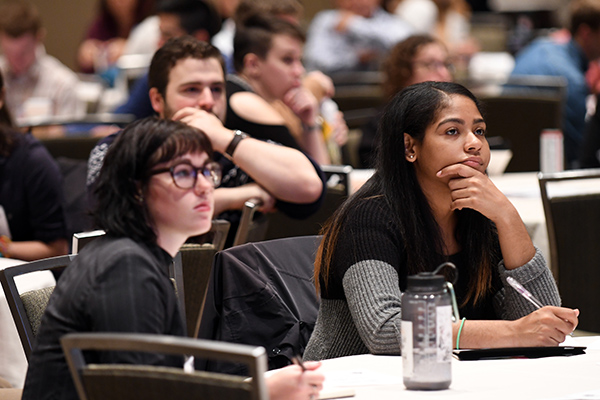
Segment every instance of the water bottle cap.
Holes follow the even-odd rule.
[[[444,285],[446,281],[445,277],[441,275],[435,275],[430,272],[422,272],[416,275],[412,275],[407,277],[408,289],[414,292],[438,292],[444,290]]]

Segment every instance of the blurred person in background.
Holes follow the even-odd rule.
[[[63,208],[62,179],[59,167],[43,145],[31,135],[21,133],[14,128],[10,114],[6,106],[5,99],[6,90],[3,84],[3,79],[0,74],[0,256],[28,261],[67,254],[68,248],[66,226]]]
[[[578,159],[581,155],[587,108],[587,97],[592,92],[586,77],[590,62],[600,59],[600,0],[572,0],[569,5],[571,38],[566,41],[562,38],[544,37],[535,40],[516,55],[514,68],[511,75],[542,75],[563,77],[567,82],[566,93],[563,103],[562,130],[564,135],[565,166],[570,169],[579,167]]]
[[[385,97],[388,101],[404,88],[410,85],[427,81],[450,82],[453,78],[452,73],[453,69],[446,46],[440,40],[428,35],[414,35],[395,45],[382,65],[382,70],[384,77],[383,88]],[[362,132],[361,142],[359,148],[359,158],[363,167],[371,168],[374,164],[374,153],[377,133],[381,112],[379,113],[361,128]]]
[[[462,71],[466,72],[471,56],[479,50],[477,42],[470,34],[471,26],[470,22],[471,12],[469,4],[464,0],[389,0],[385,6],[388,11],[397,15],[412,25],[418,33],[431,35],[445,44],[456,67]]]
[[[77,54],[77,60],[80,70],[87,73],[106,73],[115,63],[121,55],[131,30],[154,11],[154,0],[99,0],[98,11],[86,34],[85,38],[79,46]],[[112,78],[108,74],[107,79]]]
[[[336,9],[320,11],[313,19],[309,26],[305,51],[305,59],[306,65],[309,70],[317,69],[328,75],[336,72],[351,71],[377,70],[382,59],[393,45],[409,36],[414,32],[414,28],[398,17],[387,12],[380,7],[380,0],[336,0]]]
[[[210,1],[200,0],[160,0],[157,5],[157,14],[156,18],[158,33],[158,38],[154,46],[153,53],[169,39],[189,35],[199,40],[209,42],[221,27],[220,20],[215,9]],[[136,81],[131,89],[128,100],[116,109],[114,113],[123,114],[132,114],[138,119],[156,114],[150,101],[149,93],[148,74],[146,73]]]
[[[225,125],[231,129],[239,129],[263,140],[269,140],[304,151],[321,164],[329,164],[330,160],[321,130],[317,123],[319,108],[318,101],[312,93],[302,86],[302,78],[305,72],[302,62],[302,50],[305,37],[301,29],[296,25],[277,17],[253,15],[237,25],[234,43],[234,64],[237,74],[227,76],[227,88],[228,104]],[[277,101],[283,102],[299,119],[302,125],[302,134],[297,139],[292,135],[279,111],[271,105]]]
[[[70,117],[82,116],[85,111],[84,103],[78,99],[76,89],[78,81],[77,75],[51,55],[46,54],[43,42],[46,32],[42,25],[41,18],[37,9],[34,5],[27,2],[5,2],[0,7],[0,47],[2,51],[0,58],[0,68],[5,78],[6,95],[5,100],[12,115],[18,120],[29,117],[49,117],[53,116]]]

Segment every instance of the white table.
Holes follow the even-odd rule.
[[[356,393],[354,398],[374,400],[401,399],[406,400],[417,399],[444,398],[465,400],[474,399],[480,400],[499,399],[582,399],[582,396],[568,397],[577,394],[594,391],[600,394],[600,336],[573,338],[574,344],[588,346],[586,354],[568,357],[551,357],[536,359],[516,359],[473,361],[452,360],[452,382],[449,390],[437,391],[410,391],[405,389],[402,380],[402,358],[398,356],[384,356],[364,355],[345,357],[323,361],[322,370],[326,377],[325,387],[353,387]],[[371,384],[361,385],[370,381]],[[368,378],[373,377],[375,381]]]

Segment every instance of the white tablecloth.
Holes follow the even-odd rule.
[[[600,398],[591,396],[585,397],[582,393],[595,393],[600,396],[600,337],[582,337],[573,339],[574,344],[588,346],[586,354],[568,357],[552,357],[536,359],[514,359],[475,361],[461,361],[452,359],[452,382],[449,390],[435,391],[410,391],[405,389],[402,380],[402,358],[398,356],[384,356],[364,355],[345,357],[323,361],[322,370],[326,375],[325,387],[329,389],[343,387],[353,387],[356,393],[355,399],[383,400],[392,399],[437,399],[444,398],[466,400],[472,399],[481,400],[497,399],[501,400],[516,399],[567,399]]]

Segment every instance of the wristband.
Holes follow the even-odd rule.
[[[302,123],[303,130],[306,131],[312,131],[317,129],[318,127],[318,125],[316,124],[309,125],[304,123]]]
[[[459,350],[460,337],[464,324],[467,318],[463,317],[457,334],[456,343],[456,350]]]
[[[240,141],[248,137],[249,135],[239,130],[235,130],[234,132],[234,136],[233,138],[227,147],[225,151],[225,152],[229,157],[233,158],[233,154],[238,145]]]

